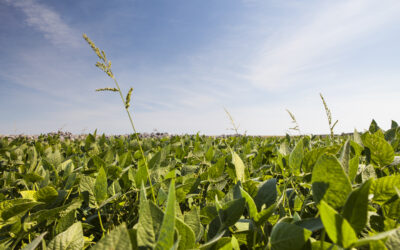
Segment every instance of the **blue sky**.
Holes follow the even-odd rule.
[[[113,71],[125,93],[130,87],[134,88],[131,109],[136,126],[140,132],[199,133],[214,135],[230,133],[231,124],[223,108],[229,111],[242,132],[260,135],[284,135],[293,124],[285,109],[289,109],[296,117],[303,133],[328,133],[329,129],[319,93],[324,95],[334,118],[339,120],[336,133],[367,129],[373,117],[383,129],[389,128],[391,119],[400,121],[399,103],[400,83],[400,2],[396,0],[375,1],[371,0],[334,1],[190,0],[169,1],[130,0],[98,1],[0,0],[0,6],[0,100],[0,134],[32,134],[49,132],[60,129],[77,133],[98,131],[102,133],[117,134],[131,132],[128,119],[118,96],[113,93],[98,93],[93,90],[102,87],[113,87],[113,82],[94,66],[97,58],[82,38],[82,33],[86,33],[106,53],[113,64]]]

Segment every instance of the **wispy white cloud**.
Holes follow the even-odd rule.
[[[79,47],[81,43],[80,38],[79,32],[76,31],[63,21],[61,17],[58,13],[47,6],[43,4],[38,3],[34,0],[25,0],[21,1],[11,0],[6,0],[7,3],[21,10],[26,16],[26,24],[34,28],[43,33],[44,37],[52,43],[57,46],[62,46]]]
[[[375,32],[385,24],[398,17],[400,9],[400,1],[385,1],[381,2],[360,0],[350,1],[322,2],[317,4],[317,7],[310,7],[309,12],[304,14],[300,20],[293,20],[289,27],[281,27],[282,31],[265,39],[264,46],[260,48],[260,53],[251,64],[248,79],[256,86],[269,90],[284,89],[296,83],[309,82],[321,75],[312,70],[317,70],[336,61],[342,55],[353,46],[352,42],[358,41]]]

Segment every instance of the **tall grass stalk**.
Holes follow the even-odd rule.
[[[286,110],[291,118],[292,120],[293,125],[294,123],[294,127],[288,129],[293,130],[294,130],[298,132],[300,136],[301,134],[301,133],[299,125],[293,113],[291,112],[287,109]]]
[[[332,117],[330,109],[329,109],[325,100],[322,94],[320,92],[320,96],[322,100],[326,114],[328,121],[330,130],[330,134],[332,139],[334,138],[334,132],[333,130],[336,125],[338,122],[338,120],[336,120],[332,125]]]
[[[233,119],[233,118],[226,108],[224,106],[224,110],[228,117],[230,121],[232,126],[231,130],[235,131],[236,135],[239,135],[239,126],[236,125]]]
[[[132,116],[129,110],[130,105],[130,101],[133,88],[130,89],[124,100],[123,94],[117,81],[111,69],[111,61],[107,60],[106,55],[104,51],[97,48],[93,41],[91,41],[87,35],[83,33],[83,37],[91,47],[101,61],[96,63],[96,67],[97,67],[107,74],[114,82],[117,88],[112,88],[108,87],[104,88],[96,89],[96,91],[105,91],[118,92],[124,105],[126,111],[130,121],[131,126],[138,142],[139,148],[146,168],[148,181],[150,186],[152,197],[154,202],[156,201],[154,192],[151,180],[149,171],[148,162],[141,145],[141,141],[139,137],[133,122]]]

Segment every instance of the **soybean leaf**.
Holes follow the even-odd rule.
[[[244,182],[245,180],[245,166],[242,160],[239,155],[235,152],[231,151],[232,155],[232,163],[234,164],[235,168],[236,177],[236,181],[239,181]]]
[[[88,202],[90,207],[93,208],[97,207],[96,206],[96,200],[94,195],[95,191],[95,181],[97,180],[89,176],[82,176],[81,180],[80,181],[80,186],[79,184],[80,191],[84,198],[86,202]]]
[[[365,226],[367,222],[368,216],[368,198],[370,187],[373,181],[374,180],[370,179],[365,182],[357,189],[351,192],[346,201],[342,214],[345,219],[350,223],[357,235]]]
[[[201,238],[203,229],[201,223],[200,218],[197,207],[193,207],[192,210],[189,211],[184,214],[184,221],[193,231],[196,237],[196,241],[199,241]]]
[[[275,178],[272,178],[260,184],[256,197],[255,196],[254,201],[256,205],[259,211],[264,203],[268,207],[275,203],[277,197],[276,180]]]
[[[182,250],[189,249],[193,249],[195,246],[195,242],[196,240],[195,235],[192,229],[182,221],[180,219],[176,218],[175,221],[175,225],[177,229],[179,236],[180,236],[179,247],[178,249]]]
[[[318,160],[314,167],[312,174],[312,188],[314,200],[318,203],[322,200],[326,201],[330,205],[336,208],[343,206],[349,193],[351,192],[352,188],[348,177],[345,173],[340,163],[335,156],[328,154],[323,154]]]
[[[56,228],[55,230],[56,234],[62,233],[64,231],[69,227],[75,222],[75,210],[72,210],[69,212],[64,216],[59,219],[57,223]]]
[[[146,184],[147,183],[148,173],[146,168],[143,162],[141,161],[139,161],[138,168],[134,177],[135,182],[136,186],[136,187],[140,187],[142,183]]]
[[[311,237],[312,232],[299,226],[285,222],[280,222],[275,225],[272,229],[271,236],[271,243],[272,249],[287,250],[301,250],[307,241]]]
[[[400,249],[400,227],[395,230],[395,233],[391,234],[387,239],[385,243],[385,244],[388,249],[389,250],[393,250]]]
[[[379,178],[375,180],[371,187],[371,191],[374,195],[373,197],[373,201],[379,204],[382,204],[397,194],[395,187],[399,188],[400,186],[400,175],[395,175],[391,176],[387,176]]]
[[[123,223],[110,232],[107,236],[103,238],[96,244],[91,249],[95,250],[108,249],[132,249],[132,243],[130,237],[129,232],[125,224],[126,223]]]
[[[137,230],[137,240],[139,248],[151,248],[155,245],[156,241],[155,234],[153,226],[153,217],[151,213],[149,202],[146,197],[146,193],[145,188],[143,183],[142,182],[140,193],[139,217],[139,220]]]
[[[382,167],[388,165],[392,163],[394,159],[394,151],[392,147],[385,139],[378,136],[378,135],[367,133],[365,133],[362,138],[363,139],[363,143],[365,147],[369,148],[371,156],[371,161],[376,165]]]
[[[84,241],[82,227],[81,222],[77,222],[70,227],[65,231],[57,235],[49,244],[47,248],[50,250],[78,250],[82,249],[84,245]]]
[[[325,201],[321,201],[319,207],[320,216],[326,231],[332,241],[337,244],[345,248],[350,247],[353,243],[357,241],[357,237],[355,232],[348,221],[339,214],[330,206]]]
[[[159,234],[155,248],[156,249],[170,249],[174,244],[175,212],[175,181],[176,180],[172,179],[170,184],[166,208]]]
[[[250,218],[255,218],[257,214],[257,207],[253,199],[245,190],[240,187],[241,194],[244,199],[245,197],[246,202],[248,206]]]
[[[43,203],[39,202],[35,202],[31,200],[27,199],[15,199],[11,200],[8,200],[0,202],[0,224],[12,217],[22,215],[32,208]]]
[[[106,200],[108,196],[107,193],[107,178],[106,173],[103,167],[99,169],[98,174],[96,178],[94,189],[94,194],[97,204],[101,204],[102,202],[102,201]]]
[[[44,237],[47,233],[48,232],[45,232],[43,233],[37,237],[29,244],[22,249],[24,250],[34,250],[42,241]]]
[[[303,139],[301,139],[296,145],[292,152],[290,153],[289,160],[289,166],[292,173],[292,174],[297,175],[299,176],[301,168],[300,170],[301,165],[304,155],[303,143]]]
[[[159,163],[160,165],[161,155],[161,151],[158,151],[150,160],[148,164],[149,168],[150,169],[151,169],[158,165]]]
[[[367,244],[371,242],[383,240],[389,237],[394,236],[398,236],[398,233],[399,229],[393,229],[391,230],[373,235],[360,239],[351,246],[354,247],[359,247]]]

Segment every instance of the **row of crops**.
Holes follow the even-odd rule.
[[[0,139],[0,249],[83,249],[263,249],[400,249],[400,127],[393,121],[390,130],[384,131],[373,121],[368,131],[351,135],[330,137],[315,136],[277,137],[268,138],[244,136],[221,138],[193,135],[146,138],[139,143],[134,137],[108,137],[89,134],[85,139],[74,140],[68,139],[60,140],[59,136],[42,136],[34,140],[19,138],[11,140],[4,138]],[[143,160],[140,143],[147,161]]]

